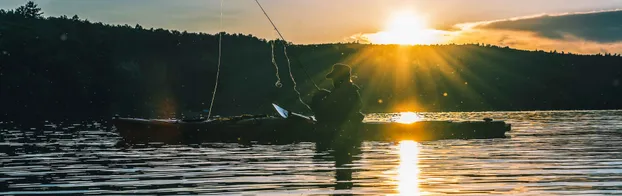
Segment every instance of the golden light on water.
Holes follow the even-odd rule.
[[[369,40],[373,43],[380,44],[400,44],[404,45],[427,44],[439,43],[438,35],[436,31],[428,28],[425,20],[419,16],[411,12],[399,12],[394,14],[387,22],[385,30],[377,33],[368,35]]]
[[[406,141],[401,141],[399,145],[400,165],[399,163],[396,180],[398,181],[398,185],[397,190],[400,195],[420,195],[421,192],[419,188],[419,176],[420,170],[418,166],[419,160],[420,147],[418,142],[408,140]]]
[[[404,124],[411,124],[422,120],[422,117],[419,115],[413,112],[402,112],[398,118],[394,121],[396,122]]]

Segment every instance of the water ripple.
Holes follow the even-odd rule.
[[[492,194],[571,195],[606,194],[622,194],[622,111],[544,111],[540,112],[424,113],[420,114],[426,118],[453,120],[470,120],[490,117],[512,123],[514,129],[503,139],[430,141],[418,143],[365,142],[344,164],[337,164],[341,156],[332,151],[318,150],[313,142],[284,145],[245,145],[226,143],[210,143],[191,145],[171,145],[157,144],[127,148],[115,147],[119,137],[106,123],[52,124],[37,129],[12,127],[7,123],[0,123],[0,195],[63,194],[123,194],[127,195],[148,194],[246,194],[269,195],[326,194],[381,194],[426,195],[449,194],[475,195]]]

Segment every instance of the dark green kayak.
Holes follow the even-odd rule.
[[[448,121],[421,121],[407,124],[392,122],[367,122],[350,125],[346,128],[334,127],[327,127],[314,121],[313,117],[292,113],[275,105],[280,117],[264,115],[250,115],[204,120],[195,120],[191,121],[168,119],[113,118],[113,122],[124,143],[149,143],[156,142],[172,144],[179,143],[224,142],[250,142],[274,144],[282,144],[300,142],[312,142],[332,140],[342,137],[351,137],[369,141],[389,141],[412,140],[419,141],[449,139],[471,139],[504,138],[506,132],[511,130],[511,125],[501,121],[494,121],[490,119],[479,121],[464,121],[460,122]]]

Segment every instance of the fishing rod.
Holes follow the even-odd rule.
[[[215,82],[214,89],[212,93],[212,97],[210,103],[207,119],[209,119],[211,116],[214,103],[216,94],[218,87],[220,71],[222,54],[222,37],[224,33],[223,31],[222,33],[222,27],[223,7],[223,1],[225,0],[221,0],[220,3],[220,24],[219,29],[220,27],[221,31],[219,34],[218,45],[218,56],[217,69]]]
[[[285,43],[283,43],[285,47],[289,44],[288,43],[276,26],[260,3],[259,0],[255,0],[255,1],[260,8],[275,30],[281,39]],[[317,84],[312,78],[302,63],[299,58],[293,58],[296,60],[296,64],[302,69],[306,76],[313,84],[317,90],[321,90]],[[286,47],[285,49],[284,47],[284,52],[289,63],[289,57],[287,57]],[[293,75],[292,78],[293,80]]]

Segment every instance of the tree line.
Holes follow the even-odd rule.
[[[109,118],[114,115],[155,118],[178,117],[207,109],[214,85],[218,59],[218,38],[222,36],[222,64],[219,85],[213,110],[215,114],[226,115],[273,113],[270,104],[274,102],[304,113],[308,113],[293,90],[284,49],[286,45],[293,74],[303,98],[307,102],[315,90],[312,80],[325,89],[331,85],[323,78],[333,64],[340,62],[352,65],[355,83],[360,86],[365,112],[422,111],[546,110],[571,109],[622,109],[622,57],[618,54],[580,55],[554,51],[527,51],[485,44],[407,46],[348,43],[295,45],[278,40],[268,40],[249,35],[222,33],[215,34],[193,33],[125,25],[110,25],[81,19],[77,16],[44,17],[41,9],[34,3],[29,3],[12,10],[0,10],[0,116],[0,120],[30,120],[96,119]],[[283,86],[279,88],[273,60],[277,65]]]

